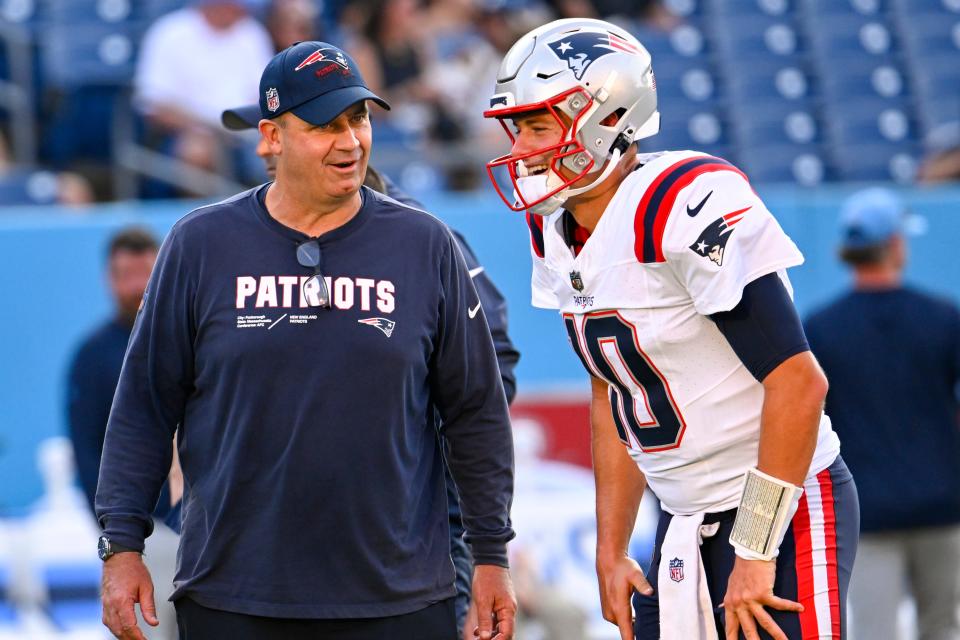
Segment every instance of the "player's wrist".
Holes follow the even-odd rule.
[[[744,487],[730,539],[736,555],[745,560],[757,560],[770,561],[777,558],[781,544],[796,512],[803,492],[802,488],[753,468],[745,474]]]

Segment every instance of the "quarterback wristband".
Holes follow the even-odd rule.
[[[730,539],[737,555],[743,558],[753,560],[771,560],[777,557],[781,543],[797,509],[803,489],[762,472],[754,468],[747,471],[744,487]]]

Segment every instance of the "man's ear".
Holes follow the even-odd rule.
[[[272,155],[279,155],[282,150],[282,146],[280,138],[280,133],[281,125],[277,120],[263,119],[258,123],[258,128],[263,138],[266,142]]]

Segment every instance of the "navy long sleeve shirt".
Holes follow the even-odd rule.
[[[104,323],[83,340],[77,349],[69,366],[67,384],[67,412],[68,432],[73,446],[76,465],[80,485],[93,512],[100,464],[107,422],[132,327],[117,317]],[[158,502],[153,516],[164,519],[171,510],[166,485]]]
[[[313,272],[297,264],[296,247],[308,237],[273,220],[256,195],[264,186],[194,212],[175,225],[162,248],[131,339],[107,431],[97,497],[97,512],[108,536],[122,545],[139,548],[150,527],[148,513],[169,464],[170,449],[159,446],[179,427],[179,453],[185,481],[181,548],[173,598],[187,595],[204,606],[256,615],[311,618],[376,617],[412,612],[454,594],[442,462],[432,411],[438,409],[449,448],[449,464],[461,493],[464,524],[477,562],[505,565],[512,486],[512,449],[506,403],[490,335],[469,272],[449,230],[438,220],[364,188],[362,208],[352,220],[318,238],[334,309],[313,308],[301,285]]]
[[[857,483],[861,509],[861,530],[868,532],[960,523],[960,431],[956,390],[960,377],[960,313],[953,304],[907,287],[893,290],[850,292],[812,315],[804,325],[811,348],[826,373],[830,384],[825,407],[841,440],[843,456]]]

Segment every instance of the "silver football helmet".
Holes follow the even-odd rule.
[[[494,95],[484,116],[499,119],[512,142],[516,139],[506,120],[534,111],[548,111],[563,128],[563,136],[557,144],[520,155],[508,154],[487,163],[488,173],[498,193],[511,209],[545,215],[553,212],[570,197],[593,189],[608,176],[632,142],[658,133],[660,124],[651,56],[638,40],[611,23],[593,19],[561,19],[537,28],[519,39],[507,53],[500,66]],[[546,171],[536,176],[529,176],[522,160],[552,152]],[[501,168],[507,169],[515,191],[514,198],[507,198],[493,174]],[[599,174],[585,186],[571,188],[572,184],[591,174]],[[560,173],[561,166],[569,171],[567,177]]]

